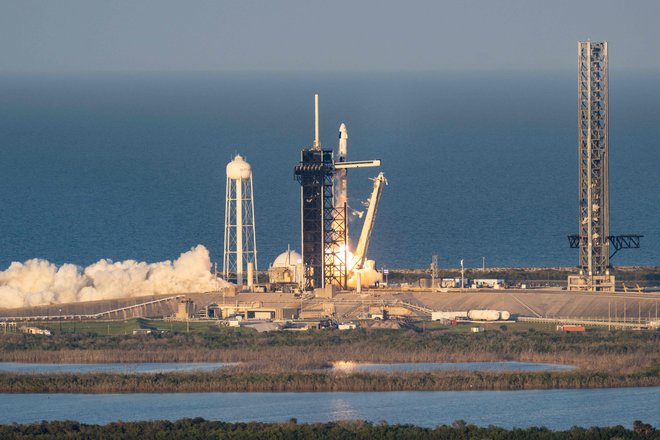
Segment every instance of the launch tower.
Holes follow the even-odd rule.
[[[348,261],[346,183],[346,169],[379,166],[380,160],[346,162],[346,128],[340,128],[340,161],[335,162],[332,150],[323,149],[319,137],[318,95],[315,95],[315,136],[312,148],[301,150],[301,161],[294,167],[294,176],[301,185],[301,234],[304,275],[303,286],[306,290],[325,287],[327,285],[335,285],[343,289],[347,287],[349,265]],[[339,180],[339,196],[336,202],[334,192],[336,171],[340,171]]]
[[[615,279],[610,274],[610,258],[621,248],[638,248],[641,235],[629,235],[611,236],[609,229],[608,154],[609,127],[608,118],[609,113],[608,90],[608,42],[587,42],[578,42],[578,145],[579,167],[579,234],[568,236],[571,247],[579,248],[579,275],[568,277],[568,290],[606,291],[615,291]],[[610,243],[614,249],[614,253],[610,254]]]

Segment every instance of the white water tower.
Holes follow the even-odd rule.
[[[251,166],[239,154],[227,165],[225,223],[224,244],[223,275],[226,280],[235,279],[238,286],[242,286],[247,274],[247,284],[250,289],[255,281],[254,277],[258,270],[257,263],[256,234],[255,230],[252,173]]]

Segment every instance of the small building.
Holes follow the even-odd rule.
[[[199,317],[202,319],[220,319],[222,316],[222,310],[218,304],[213,303],[207,305],[200,310]]]
[[[263,307],[262,302],[249,305],[236,305],[221,307],[218,313],[227,318],[238,317],[239,315],[242,319],[249,320],[282,320],[293,319],[299,316],[300,310],[298,307]]]
[[[582,325],[558,325],[556,328],[557,331],[572,332],[585,332],[585,327]]]
[[[141,336],[148,335],[152,333],[152,330],[150,329],[136,329],[134,330],[133,330],[132,334],[136,336]]]
[[[300,286],[303,278],[303,267],[302,256],[289,248],[277,257],[268,270],[269,282],[273,285],[288,285],[292,284]]]
[[[193,317],[194,313],[194,301],[187,299],[182,299],[178,304],[177,313],[176,311],[175,318],[177,320],[182,320],[184,321],[189,320]]]
[[[51,332],[49,330],[45,329],[41,329],[37,327],[27,327],[25,326],[20,328],[20,329],[23,333],[30,334],[40,335],[51,336]]]
[[[443,278],[437,281],[438,283],[439,281],[439,286],[442,288],[460,288],[461,286],[461,282],[463,281],[465,284],[465,286],[469,285],[469,280],[466,278],[462,280],[460,277],[456,278]]]
[[[446,320],[455,320],[458,318],[466,319],[468,315],[467,311],[433,311],[431,315],[431,321]]]
[[[472,288],[487,288],[500,289],[506,287],[504,279],[473,279],[472,282]]]
[[[338,324],[338,329],[341,330],[350,330],[355,329],[357,328],[357,324],[353,322],[349,322],[345,323],[342,323]]]

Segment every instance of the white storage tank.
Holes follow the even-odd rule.
[[[468,317],[470,320],[483,321],[496,321],[500,319],[500,312],[495,310],[469,310],[468,313]]]

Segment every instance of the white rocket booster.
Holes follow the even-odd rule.
[[[347,169],[337,169],[335,173],[336,185],[336,195],[335,206],[338,208],[342,208],[347,202]],[[337,161],[335,162],[346,162],[347,154],[347,143],[348,135],[346,127],[344,123],[342,123],[339,128],[339,141]]]
[[[338,154],[338,158],[340,162],[345,162],[347,154],[347,143],[348,135],[346,127],[344,123],[341,123],[339,130],[339,141]]]

